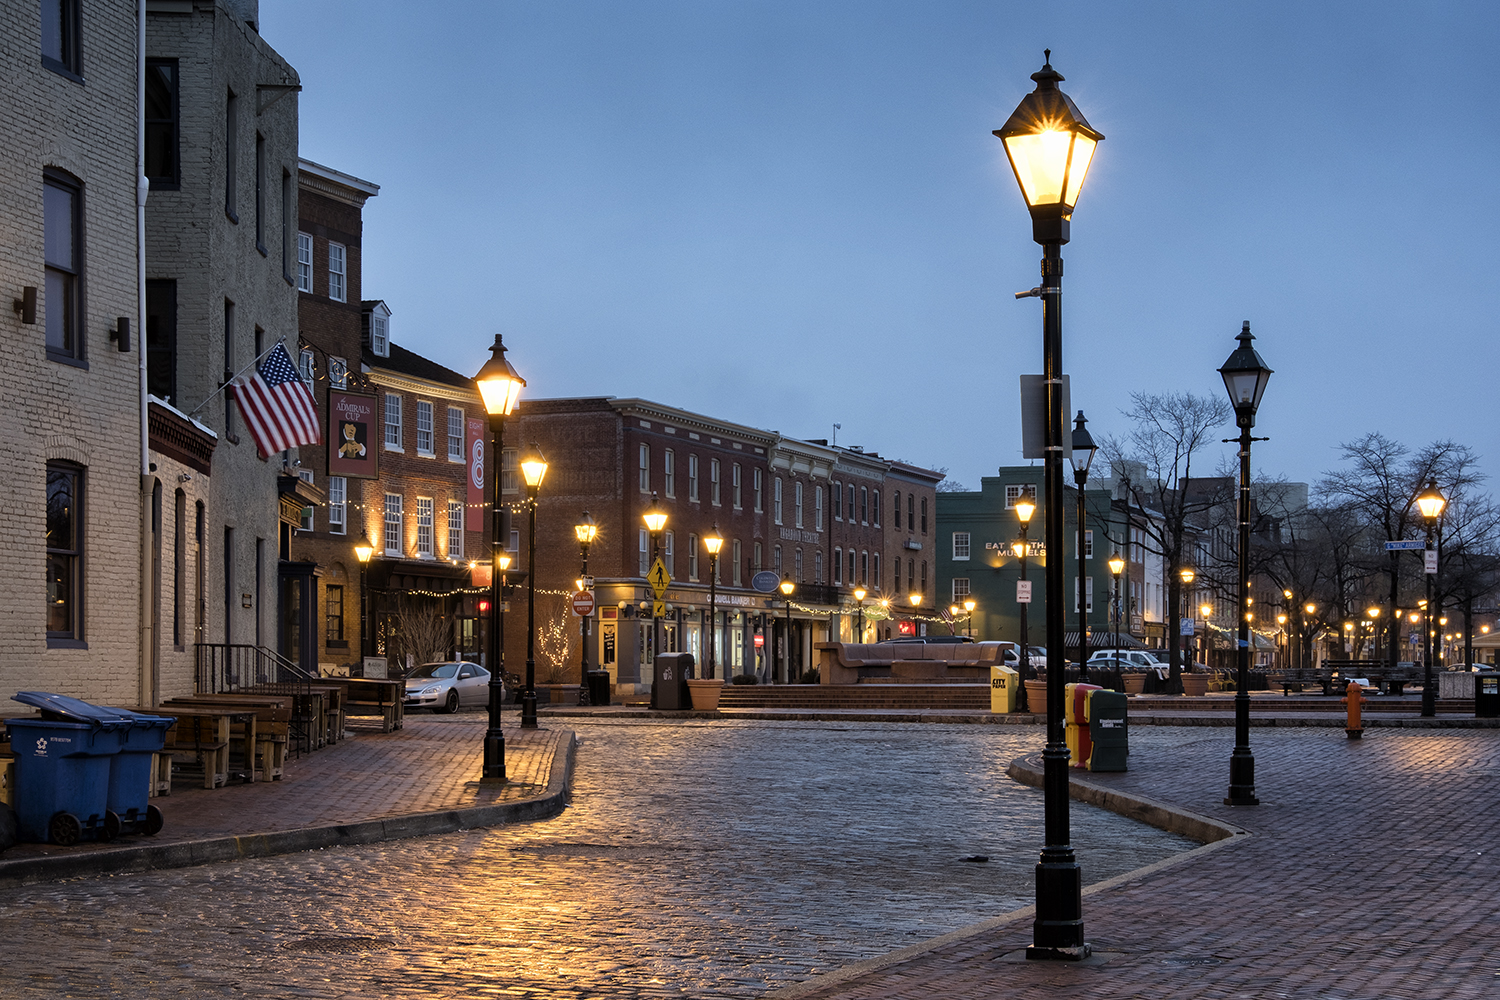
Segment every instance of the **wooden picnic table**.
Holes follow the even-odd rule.
[[[219,693],[215,694],[201,694],[170,699],[166,704],[176,706],[243,707],[254,711],[256,716],[254,731],[250,734],[236,733],[235,726],[231,726],[231,740],[237,735],[248,736],[255,755],[249,759],[252,781],[256,770],[260,773],[260,780],[280,780],[283,776],[294,699],[290,696],[265,694]]]
[[[328,677],[322,678],[322,682],[339,686],[344,693],[344,715],[380,716],[383,733],[403,728],[404,722],[405,679],[356,678]]]
[[[318,749],[341,738],[344,694],[343,688],[319,681],[310,683],[297,683],[292,691],[287,691],[287,685],[256,685],[241,689],[241,693],[282,695],[293,698],[293,721],[308,734],[309,749]]]
[[[230,750],[235,741],[240,743],[246,765],[245,780],[254,781],[255,738],[257,718],[253,706],[237,707],[225,705],[170,704],[129,709],[140,713],[172,718],[176,721],[166,732],[164,749],[178,758],[190,754],[204,769],[204,787],[211,789],[227,784],[230,773]],[[238,735],[233,732],[235,726],[241,727]]]

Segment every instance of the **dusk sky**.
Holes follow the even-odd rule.
[[[1414,447],[1450,436],[1480,451],[1494,490],[1500,465],[1496,426],[1497,218],[1495,109],[1500,103],[1500,6],[1493,3],[1064,3],[698,2],[532,3],[261,0],[261,33],[301,74],[301,155],[382,185],[364,211],[364,295],[391,305],[393,340],[467,374],[477,371],[498,331],[534,397],[629,395],[799,437],[837,440],[938,469],[971,488],[1002,464],[1021,464],[1018,375],[1041,371],[1041,304],[1012,296],[1038,283],[1039,248],[995,130],[1010,116],[1049,47],[1067,92],[1104,139],[1064,246],[1064,367],[1096,438],[1125,432],[1130,392],[1224,394],[1218,372],[1246,318],[1273,376],[1259,412],[1256,470],[1310,482],[1337,463],[1339,443],[1376,430]]]

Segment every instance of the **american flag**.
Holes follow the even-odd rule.
[[[278,342],[262,359],[253,374],[236,378],[231,384],[245,421],[263,457],[303,444],[320,444],[322,439],[315,398],[296,368],[283,344]]]

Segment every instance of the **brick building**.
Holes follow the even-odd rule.
[[[0,316],[0,452],[7,470],[0,487],[0,680],[7,691],[37,688],[98,700],[133,702],[150,692],[141,652],[141,628],[148,622],[141,599],[143,517],[150,494],[140,385],[137,197],[137,24],[134,4],[64,4],[71,17],[59,19],[59,4],[0,0],[6,42],[0,54],[0,282],[5,307]],[[131,331],[127,341],[118,337],[122,319]]]

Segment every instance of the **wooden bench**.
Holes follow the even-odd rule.
[[[381,721],[381,731],[387,733],[401,729],[404,725],[405,681],[400,679],[354,678],[323,678],[326,683],[340,687],[343,693],[342,709],[344,716],[378,716]]]
[[[174,723],[165,731],[164,752],[169,753],[174,761],[191,761],[203,771],[204,788],[213,789],[227,784],[230,773],[230,749],[232,720],[246,712],[207,706],[166,705],[131,709],[140,713],[174,718]],[[250,719],[254,719],[254,712],[249,712]]]
[[[253,781],[258,773],[259,780],[281,780],[283,776],[294,699],[290,696],[230,694],[198,695],[169,700],[168,705],[205,706],[249,709],[254,712],[253,731],[247,734],[245,721],[231,723],[231,742],[238,738],[248,748],[254,747],[246,766]]]
[[[1320,685],[1323,696],[1331,696],[1333,692],[1332,688],[1335,671],[1325,668],[1289,668],[1271,672],[1267,676],[1268,686],[1281,685],[1284,697],[1293,691],[1302,692],[1307,684]]]

